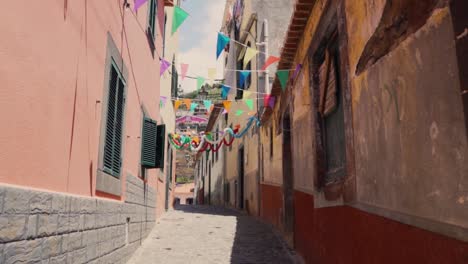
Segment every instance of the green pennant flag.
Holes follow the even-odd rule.
[[[249,109],[252,110],[253,110],[254,106],[253,105],[254,101],[253,103],[253,99],[245,99],[245,102]]]
[[[278,70],[277,73],[277,75],[279,79],[281,86],[282,90],[285,91],[289,75],[289,70]]]
[[[188,13],[179,7],[175,5],[174,10],[173,20],[172,27],[172,34],[174,34],[181,25],[186,19],[188,17]]]
[[[238,116],[242,115],[244,111],[242,110],[237,110],[236,115],[237,116]]]
[[[197,90],[200,90],[202,86],[205,82],[205,78],[201,77],[197,77]]]

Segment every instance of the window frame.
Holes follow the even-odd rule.
[[[121,182],[122,178],[125,158],[125,132],[126,108],[127,90],[128,70],[110,33],[107,31],[106,60],[105,59],[103,89],[101,104],[101,115],[99,139],[98,159],[96,169],[96,186],[95,190],[97,194],[102,193],[110,194],[116,196],[121,196],[122,194]],[[122,115],[121,149],[120,160],[120,171],[117,177],[109,173],[104,170],[104,158],[108,112],[109,97],[110,93],[109,87],[111,79],[111,72],[113,66],[121,78],[124,85],[122,94],[123,98]]]

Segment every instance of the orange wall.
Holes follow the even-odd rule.
[[[104,1],[94,0],[72,1],[20,1],[5,1],[0,10],[2,39],[0,43],[0,120],[2,127],[0,135],[0,182],[83,195],[93,195],[95,187],[101,119],[104,84],[104,70],[106,55],[107,31],[111,34],[129,72],[127,80],[127,96],[124,121],[122,183],[124,189],[125,174],[139,175],[142,110],[140,104],[144,105],[151,118],[159,120],[158,100],[159,96],[159,63],[157,54],[153,60],[145,33],[147,14],[147,4],[143,5],[136,15],[132,15],[133,0],[129,9],[122,9],[123,1]],[[161,28],[158,24],[156,41],[157,52],[161,54],[162,39]],[[159,1],[158,23],[164,22],[163,3]],[[150,185],[155,186],[156,169],[148,172]]]

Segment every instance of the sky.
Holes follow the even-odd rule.
[[[223,60],[222,56],[216,61],[216,51],[217,33],[220,29],[225,7],[225,0],[182,0],[181,4],[181,8],[188,12],[189,16],[186,21],[182,24],[179,30],[179,56],[178,63],[184,63],[189,64],[188,75],[197,77],[198,76],[208,78],[208,68],[217,68],[217,74],[216,78],[222,78],[223,74]],[[179,81],[184,89],[184,93],[192,91],[196,89],[196,80],[186,78],[184,81]]]

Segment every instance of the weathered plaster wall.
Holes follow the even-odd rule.
[[[468,195],[468,154],[462,102],[459,92],[459,79],[450,14],[447,8],[436,10],[425,25],[399,45],[396,49],[372,66],[361,76],[353,78],[353,104],[356,157],[357,198],[359,202],[467,228],[468,224],[468,213],[466,202]],[[370,24],[368,16],[364,16],[364,23],[356,22],[360,14],[352,11],[359,8],[348,2],[349,32],[360,32],[361,25]],[[349,37],[349,45],[357,50],[365,36],[352,33]],[[356,57],[354,52],[350,52],[351,70],[356,64]]]

